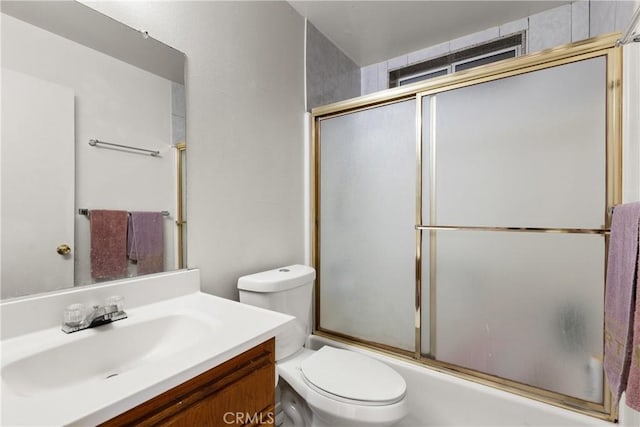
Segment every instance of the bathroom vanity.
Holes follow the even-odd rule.
[[[145,276],[139,278],[3,301],[0,305],[2,336],[1,396],[2,402],[1,425],[236,425],[273,424],[275,337],[293,318],[289,316],[246,305],[200,292],[200,277],[198,269]],[[127,319],[68,334],[61,330],[62,314],[65,307],[74,303],[96,304],[113,295],[124,296]]]
[[[159,425],[170,426],[219,425],[223,423],[231,425],[272,425],[274,421],[275,340],[273,338],[202,374],[102,424],[105,427],[128,425],[145,426]]]

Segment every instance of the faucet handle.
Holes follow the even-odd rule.
[[[110,306],[108,305],[113,305],[117,306],[117,310],[119,311],[123,311],[124,307],[124,297],[120,296],[111,296],[105,299],[105,305]]]
[[[71,326],[76,326],[82,323],[85,318],[87,310],[85,304],[72,304],[65,308],[64,313],[64,323]]]

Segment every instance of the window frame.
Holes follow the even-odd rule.
[[[403,82],[438,71],[446,69],[448,74],[455,72],[455,66],[461,64],[489,57],[501,53],[509,51],[515,51],[515,58],[520,56],[525,52],[526,34],[525,30],[480,44],[465,48],[437,57],[389,71],[388,76],[389,88],[404,86]]]
[[[438,77],[442,75],[442,73],[432,77],[426,77],[432,74],[437,73],[441,71],[446,71],[443,75],[451,74],[451,65],[446,66],[433,68],[422,72],[399,78],[397,81],[397,86],[403,86],[408,83],[404,83],[408,81],[410,82],[408,84],[426,80],[434,77]],[[425,78],[419,78],[424,77]]]

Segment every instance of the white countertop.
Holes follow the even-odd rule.
[[[179,296],[125,310],[129,317],[111,324],[69,334],[62,333],[59,325],[8,338],[2,340],[2,403],[1,425],[94,425],[105,421],[142,403],[220,364],[273,337],[291,321],[292,317],[199,292]],[[42,352],[64,356],[64,361],[51,360],[52,366],[82,364],[85,355],[66,350],[62,346],[89,338],[95,341],[110,336],[107,351],[125,351],[137,343],[130,343],[132,327],[167,319],[190,319],[202,327],[190,337],[191,333],[180,332],[180,338],[170,341],[124,369],[112,378],[97,377],[79,380],[50,387],[46,384],[29,388],[16,387],[21,379],[10,378],[5,369]],[[162,340],[162,336],[154,333],[152,337],[139,337],[143,339]],[[128,327],[129,335],[121,334]]]

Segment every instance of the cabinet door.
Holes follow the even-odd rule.
[[[101,426],[170,426],[174,427],[211,426],[263,425],[273,425],[275,418],[274,412],[275,398],[275,339],[270,340],[128,411],[106,422]]]
[[[265,366],[249,374],[219,391],[181,411],[160,425],[168,427],[219,426],[268,425],[273,425],[275,419],[273,410],[272,397],[274,390],[274,382],[270,374],[272,367],[265,364]]]

